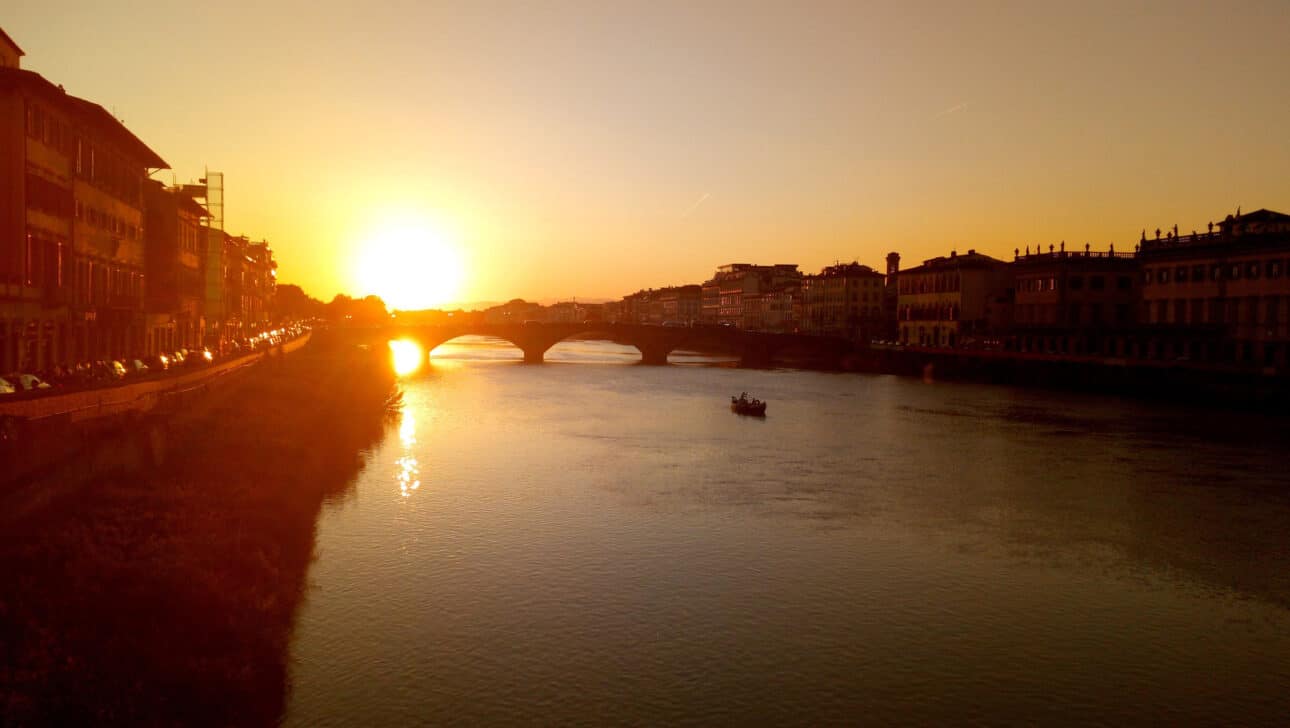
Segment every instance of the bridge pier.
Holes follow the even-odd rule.
[[[640,351],[642,356],[641,363],[647,365],[652,365],[659,366],[668,364],[668,359],[671,349],[659,346],[643,346],[637,345],[638,350]]]
[[[543,347],[532,346],[534,347],[522,348],[523,354],[523,361],[527,364],[540,364],[544,363],[544,355],[549,346]]]

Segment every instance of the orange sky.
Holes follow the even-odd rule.
[[[394,220],[419,219],[456,247],[464,275],[458,299],[615,297],[638,288],[701,281],[720,263],[799,262],[806,270],[853,258],[880,268],[888,250],[901,251],[907,265],[957,247],[1010,257],[1013,247],[1059,242],[1131,249],[1141,229],[1178,225],[1184,233],[1241,207],[1290,210],[1290,96],[1282,86],[1290,61],[1290,3],[1099,2],[1069,3],[656,2],[446,3],[417,2],[129,2],[8,0],[0,24],[25,50],[24,66],[109,109],[172,164],[181,183],[200,176],[204,167],[226,172],[228,230],[270,240],[280,260],[281,278],[326,299],[338,291],[365,294],[357,275],[376,235]]]

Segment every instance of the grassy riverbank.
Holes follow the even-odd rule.
[[[285,701],[289,636],[313,552],[316,517],[325,498],[346,488],[362,464],[362,452],[379,438],[385,423],[385,401],[395,385],[383,352],[332,349],[322,340],[296,354],[260,366],[171,424],[165,464],[146,473],[119,473],[93,481],[0,537],[0,725],[93,724],[150,725],[267,725],[277,721]]]

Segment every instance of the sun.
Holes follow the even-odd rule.
[[[357,284],[363,295],[377,294],[393,310],[419,310],[456,302],[460,298],[464,277],[464,267],[458,247],[442,228],[424,220],[400,220],[388,223],[373,233],[362,243],[357,260]]]

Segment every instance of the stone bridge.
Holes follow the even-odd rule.
[[[619,323],[541,323],[507,324],[466,323],[437,326],[405,326],[393,325],[368,329],[350,329],[355,333],[363,332],[372,339],[409,339],[418,342],[427,352],[455,338],[472,335],[490,337],[508,341],[523,351],[525,363],[541,363],[547,350],[560,341],[572,338],[602,340],[633,346],[641,352],[643,364],[666,365],[670,353],[678,349],[729,354],[737,356],[742,367],[764,367],[773,365],[778,357],[791,356],[835,367],[845,355],[853,351],[853,343],[843,338],[746,331],[725,327],[672,327]]]

